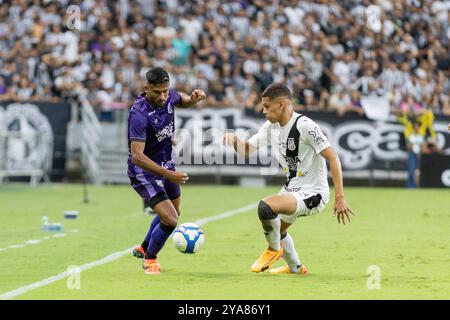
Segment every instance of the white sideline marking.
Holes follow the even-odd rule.
[[[14,249],[21,248],[25,247],[25,244],[19,244],[17,245],[10,245],[6,248]]]
[[[65,278],[73,274],[73,271],[66,271],[59,274],[37,282],[16,289],[2,294],[0,296],[0,300],[7,300],[12,299],[33,290],[50,284]],[[257,202],[243,207],[227,211],[217,215],[209,217],[196,220],[194,223],[200,226],[202,226],[209,222],[220,220],[249,211],[257,207]],[[130,251],[134,249],[135,246],[109,255],[99,260],[80,266],[79,269],[80,272],[90,269],[94,267],[108,263],[118,259],[125,255],[130,254]]]
[[[56,233],[50,237],[46,236],[36,240],[28,240],[26,241],[22,244],[16,244],[10,245],[5,248],[0,248],[0,252],[5,251],[9,249],[18,249],[23,248],[29,245],[35,245],[40,243],[51,238],[61,238],[67,236],[67,234],[63,233]],[[73,233],[78,233],[78,229],[71,229],[73,230],[68,230],[68,232]]]
[[[66,236],[66,234],[64,233],[58,233],[52,236],[54,238],[61,238]]]
[[[31,244],[31,245],[40,243],[42,240],[29,240],[25,242],[27,243],[25,244]]]
[[[201,226],[209,222],[210,222],[227,218],[236,215],[249,211],[256,208],[258,204],[254,203],[240,208],[231,210],[214,216],[209,217],[196,220],[194,223],[200,226]]]

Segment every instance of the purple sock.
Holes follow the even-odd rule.
[[[161,223],[159,223],[154,229],[151,235],[150,241],[146,252],[145,259],[154,259],[156,258],[158,253],[162,248],[174,229]]]
[[[151,235],[154,229],[160,222],[159,216],[157,214],[152,221],[150,227],[146,236],[144,240],[141,245],[145,252],[146,250],[147,252],[148,245],[150,241],[151,237]]]

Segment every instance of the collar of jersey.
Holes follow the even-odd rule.
[[[292,124],[299,115],[298,113],[294,112],[293,113],[290,120],[288,122],[285,126],[281,126],[281,125],[280,123],[280,128],[286,128]]]

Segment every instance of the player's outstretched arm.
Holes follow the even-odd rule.
[[[341,166],[340,161],[335,151],[330,147],[328,147],[319,153],[327,160],[330,165],[330,169],[335,190],[335,199],[333,209],[333,217],[337,216],[338,224],[342,221],[345,226],[345,216],[350,224],[351,222],[349,214],[355,215],[348,206],[346,202],[344,197],[343,182]]]
[[[144,152],[145,143],[138,141],[131,141],[131,152],[132,160],[133,164],[137,165],[143,169],[155,175],[165,177],[170,181],[174,183],[182,184],[186,183],[189,178],[187,174],[183,172],[175,171],[168,170],[160,166],[145,155]]]
[[[180,92],[178,93],[181,97],[181,101],[179,105],[179,107],[183,108],[187,108],[192,106],[206,98],[206,95],[204,91],[199,89],[195,89],[191,94],[190,96],[184,93]]]
[[[257,149],[247,141],[240,140],[234,133],[228,132],[223,136],[223,140],[222,143],[225,145],[233,146],[234,150],[240,155],[244,157],[248,157]]]

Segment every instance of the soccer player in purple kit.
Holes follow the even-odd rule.
[[[133,255],[144,259],[143,267],[146,274],[156,275],[160,274],[160,266],[157,260],[157,255],[176,226],[178,221],[180,201],[180,184],[184,184],[189,178],[187,173],[176,171],[172,154],[172,140],[174,129],[174,107],[189,107],[205,99],[206,95],[202,90],[196,89],[189,95],[170,89],[169,75],[163,68],[157,67],[150,70],[146,73],[147,83],[144,87],[144,92],[138,96],[129,112],[128,125],[129,154],[128,159],[128,174],[131,186],[141,197],[157,214],[153,220],[146,236],[142,244],[133,250]]]

